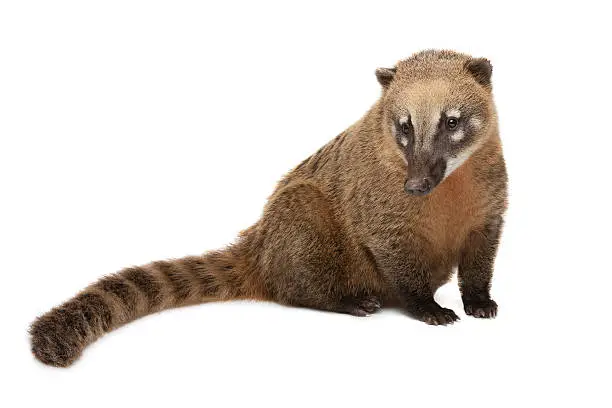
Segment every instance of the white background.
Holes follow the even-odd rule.
[[[22,1],[0,3],[0,216],[1,290],[0,405],[8,407],[189,406],[454,406],[610,406],[610,247],[610,158],[611,153],[610,14],[596,3],[481,2],[341,2],[305,3],[134,1]],[[501,308],[497,320],[483,321],[464,316],[455,281],[441,289],[436,299],[459,314],[462,321],[451,327],[430,327],[390,309],[365,319],[251,302],[211,304],[169,311],[142,319],[98,340],[69,370],[43,366],[31,356],[26,332],[30,321],[103,275],[133,264],[197,253],[223,246],[258,218],[266,199],[281,176],[359,118],[381,94],[373,71],[425,48],[449,48],[490,58],[494,66],[494,87],[511,184],[507,224],[497,262],[493,293]]]

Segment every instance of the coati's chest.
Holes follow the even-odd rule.
[[[479,183],[474,174],[474,163],[471,159],[445,179],[430,195],[426,196],[415,223],[420,233],[433,245],[435,249],[450,255],[459,251],[470,231],[483,225],[486,221],[490,200],[485,186]]]

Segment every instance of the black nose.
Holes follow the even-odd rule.
[[[428,177],[423,178],[411,179],[405,183],[405,190],[408,194],[420,196],[418,195],[424,195],[430,192],[433,186],[432,178]]]

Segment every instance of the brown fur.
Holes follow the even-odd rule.
[[[384,90],[381,97],[364,117],[307,159],[281,180],[265,207],[261,220],[242,233],[237,243],[221,251],[129,268],[101,279],[70,300],[38,318],[31,326],[32,352],[42,362],[57,366],[68,366],[78,358],[84,348],[106,332],[144,315],[169,308],[212,300],[244,298],[269,300],[288,305],[308,307],[362,316],[375,311],[383,304],[398,303],[411,315],[430,324],[448,324],[458,319],[452,310],[441,308],[433,299],[434,291],[449,279],[454,267],[458,265],[460,286],[466,313],[479,317],[494,317],[498,309],[489,292],[494,258],[501,230],[506,198],[506,176],[490,85],[490,65],[487,61],[448,51],[425,51],[399,63],[395,68],[376,71]],[[405,179],[419,171],[417,160],[399,147],[391,131],[394,116],[405,111],[416,113],[441,108],[448,99],[461,104],[483,118],[483,128],[470,135],[469,144],[478,147],[469,158],[426,196],[410,196],[403,190]]]

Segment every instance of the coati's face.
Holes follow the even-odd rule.
[[[487,60],[467,58],[462,60],[446,59],[439,61],[429,69],[419,59],[411,63],[411,59],[401,62],[395,69],[377,70],[377,75],[385,90],[383,102],[385,111],[383,126],[406,164],[407,174],[404,190],[409,194],[418,196],[427,194],[464,163],[485,141],[494,112],[492,107],[490,85],[491,67]],[[464,56],[461,54],[454,54],[451,56]]]

